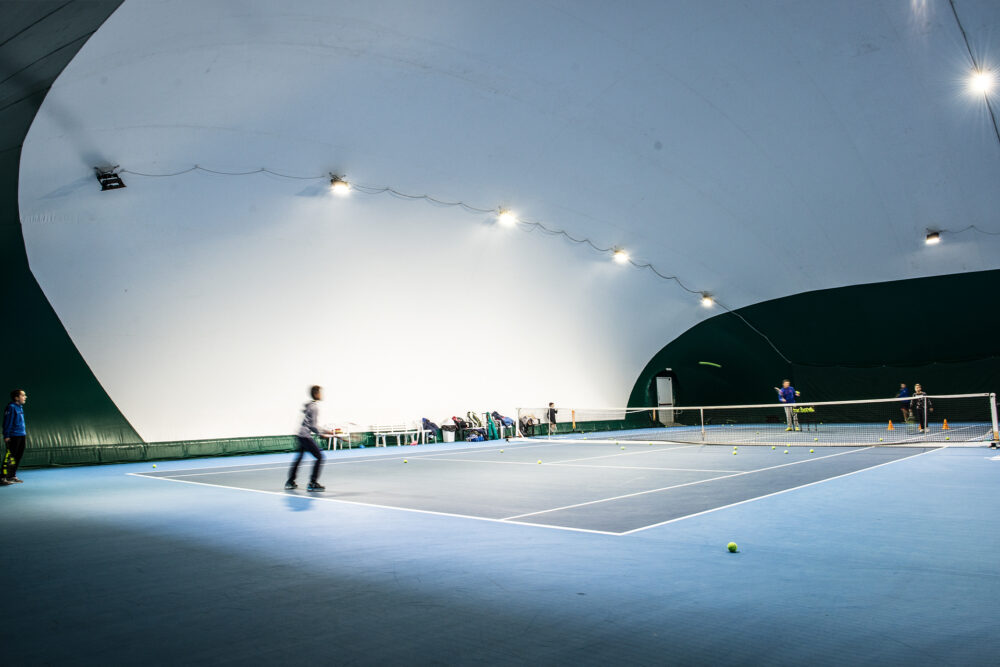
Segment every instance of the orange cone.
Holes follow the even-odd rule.
[[[893,425],[892,420],[889,420],[887,430],[894,430],[894,426]]]
[[[947,419],[944,419],[942,429],[945,430],[949,430],[950,428],[948,424]]]

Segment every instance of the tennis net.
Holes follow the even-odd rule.
[[[998,429],[995,395],[982,393],[882,399],[749,405],[640,408],[559,408],[554,431],[556,437],[592,440],[624,440],[694,444],[848,446],[883,446],[937,443],[952,445],[975,445],[998,441]],[[548,408],[518,408],[519,434],[526,437],[549,435]]]

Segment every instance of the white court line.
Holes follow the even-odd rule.
[[[194,476],[262,471],[288,469],[291,459],[279,465],[259,463],[237,464],[217,467],[182,468],[175,471],[159,471],[155,473],[125,473],[151,477],[159,477],[165,473],[175,476]],[[474,452],[496,452],[500,451],[499,445],[497,448],[475,448],[465,447],[458,450],[452,450],[440,452],[419,452],[412,454],[402,454],[382,455],[376,454],[341,460],[335,460],[324,456],[323,465],[339,465],[376,462],[381,461],[397,461],[404,458],[413,459],[433,458],[452,455],[457,451]],[[519,450],[541,447],[547,447],[557,443],[549,443],[526,446],[518,446],[518,442],[504,447]],[[302,465],[311,465],[314,459],[303,459]],[[296,456],[296,452],[289,452],[290,457]],[[207,471],[205,472],[190,472],[192,471]]]
[[[667,453],[683,449],[699,447],[703,445],[691,444],[693,445],[674,446],[667,449],[655,449],[641,450],[630,452],[609,454],[597,456],[583,457],[550,462],[550,465],[571,463],[579,461],[591,460],[616,457],[635,455],[643,455],[653,453]]]
[[[873,466],[783,490],[696,513],[623,532],[602,531],[594,529],[576,528],[544,523],[515,521],[513,517],[498,519],[485,517],[368,503],[316,496],[291,495],[287,492],[261,490],[166,477],[152,476],[147,474],[131,472],[125,475],[165,481],[286,497],[296,497],[308,500],[319,500],[349,505],[363,506],[423,514],[516,525],[538,528],[620,537],[727,508],[848,476],[946,448],[941,447]],[[819,460],[828,457],[809,458],[802,462]],[[782,467],[801,462],[792,462],[773,467]],[[842,452],[831,456],[836,456],[852,452]]]
[[[592,465],[555,462],[544,463],[540,465],[551,467],[570,467],[604,469],[643,470],[674,471],[692,472],[733,473],[742,471],[715,469],[697,469],[681,468],[634,466]],[[435,458],[436,461],[489,464],[538,466],[538,463],[519,461],[504,461],[476,459],[442,458]]]
[[[752,502],[804,488],[849,476],[920,456],[947,448],[947,447],[936,448],[876,465],[808,483],[740,501],[660,522],[616,534],[624,536],[694,517],[700,516],[724,509]]]
[[[294,497],[312,501],[324,501],[348,505],[360,506],[447,517],[516,525],[535,528],[553,529],[566,531],[615,536],[619,536],[623,533],[528,522],[522,522],[478,516],[379,504],[345,500],[315,495],[303,496],[296,494],[291,494],[286,491],[270,491],[188,480],[177,479],[169,477],[153,477],[140,473],[126,473],[126,475],[150,479],[217,488],[285,497]]]
[[[625,466],[603,465],[571,464],[546,464],[550,466],[583,468],[606,469],[635,470],[669,471],[690,472],[725,473],[735,473],[744,471],[721,469],[700,469],[680,468],[641,466]]]
[[[866,448],[851,450],[819,457],[815,457],[769,467],[740,472],[706,479],[643,491],[637,492],[596,500],[553,508],[535,512],[505,517],[504,520],[510,520],[590,505],[607,502],[684,487],[750,474],[786,467],[867,450],[874,447],[866,447]]]
[[[324,460],[323,466],[368,463],[379,461],[397,461],[405,459],[418,460],[428,459],[436,461],[509,465],[538,465],[537,463],[518,461],[501,461],[490,459],[473,459],[445,458],[437,454],[426,454],[424,455],[398,456],[383,456],[370,458],[335,461]],[[278,470],[288,470],[289,464],[285,463],[279,466],[259,467],[243,466],[236,469],[217,469],[207,468],[185,469],[175,472],[170,471],[127,473],[140,476],[157,478],[203,476]],[[707,469],[669,468],[665,467],[596,465],[575,464],[556,461],[541,464],[549,466],[595,468],[604,469],[647,470],[703,472],[741,472],[732,470]],[[570,459],[569,461],[579,461],[606,458],[605,456]],[[312,466],[312,461],[303,459],[302,466]],[[184,470],[200,470],[204,472],[184,472]]]

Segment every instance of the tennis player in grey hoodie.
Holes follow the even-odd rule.
[[[298,448],[298,455],[292,463],[288,479],[285,484],[285,490],[297,489],[296,479],[298,467],[306,451],[316,457],[307,490],[313,492],[321,492],[326,490],[319,482],[319,476],[323,460],[322,454],[313,437],[314,434],[329,437],[334,434],[322,430],[318,423],[318,403],[322,398],[322,386],[311,386],[310,392],[312,400],[304,406],[303,411],[304,415],[302,423],[297,434]]]

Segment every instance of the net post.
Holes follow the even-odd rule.
[[[705,433],[704,412],[704,408],[699,408],[700,421],[701,431],[701,438],[703,442],[705,439]]]
[[[993,437],[994,442],[1000,441],[1000,429],[998,429],[998,423],[996,403],[996,394],[991,392],[989,399],[990,408],[991,414]]]

